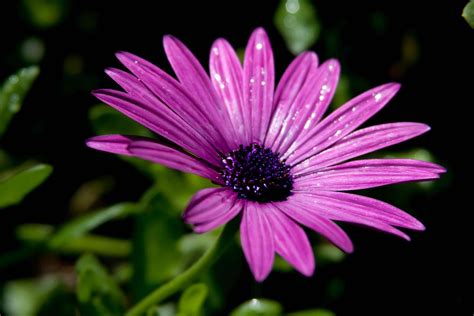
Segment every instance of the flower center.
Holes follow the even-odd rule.
[[[222,157],[222,166],[221,174],[225,184],[236,192],[240,198],[261,202],[278,201],[284,200],[291,195],[291,190],[293,187],[293,178],[290,172],[290,167],[284,161],[280,159],[280,155],[258,144],[254,143],[245,147],[240,144],[239,149],[231,151],[226,155]]]

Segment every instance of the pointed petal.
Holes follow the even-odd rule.
[[[228,152],[229,148],[225,140],[219,130],[220,126],[214,122],[221,122],[215,114],[215,111],[210,111],[189,94],[181,84],[158,67],[139,57],[127,52],[118,52],[116,55],[120,62],[125,66],[138,78],[125,86],[124,82],[127,78],[121,76],[121,80],[117,81],[118,77],[111,77],[116,81],[130,94],[132,93],[129,87],[138,81],[141,85],[145,85],[152,94],[155,100],[149,100],[150,106],[160,111],[173,114],[178,117],[200,133],[210,144],[217,148],[216,151]]]
[[[210,70],[211,80],[217,93],[221,98],[230,118],[237,135],[239,144],[245,144],[249,131],[245,129],[248,125],[244,120],[243,112],[244,108],[242,85],[242,67],[238,58],[234,50],[228,42],[224,39],[217,39],[214,43],[211,49],[210,60]]]
[[[205,162],[199,160],[183,152],[168,146],[155,140],[143,137],[119,135],[104,135],[91,138],[86,141],[87,146],[99,150],[128,156],[132,156],[151,161],[178,170],[195,174],[209,179],[217,183],[221,182],[219,174],[212,166]]]
[[[193,197],[183,214],[183,218],[185,222],[194,226],[194,230],[198,233],[202,233],[216,228],[226,223],[236,216],[242,209],[243,205],[242,201],[237,198],[236,193],[227,188],[209,188],[198,191]]]
[[[313,212],[330,219],[335,220],[355,223],[364,225],[394,234],[406,239],[410,239],[407,235],[391,226],[396,226],[416,230],[424,230],[424,226],[420,222],[410,215],[399,209],[387,203],[374,199],[358,195],[340,192],[322,191],[313,191],[311,192],[298,192],[295,196],[294,203],[306,207]]]
[[[295,100],[307,82],[317,73],[318,59],[316,54],[312,52],[304,52],[294,59],[284,73],[277,87],[273,101],[274,111],[270,125],[266,135],[265,144],[266,147],[272,147],[277,139],[280,135],[284,124],[294,111],[298,107],[302,107],[301,103],[296,105]]]
[[[301,197],[296,197],[291,196],[287,201],[274,203],[281,211],[297,222],[312,229],[323,236],[335,245],[344,251],[349,253],[353,251],[353,245],[350,239],[344,231],[340,227],[330,220],[308,209],[304,204],[298,203],[293,203],[293,201],[299,202]]]
[[[386,105],[399,89],[399,84],[390,83],[372,89],[358,96],[339,108],[323,120],[309,133],[297,142],[294,142],[283,158],[287,158],[290,164],[294,164],[304,160],[320,152],[350,133],[366,121]]]
[[[245,121],[250,123],[251,133],[249,142],[263,143],[270,120],[273,109],[274,73],[274,65],[272,49],[267,35],[262,28],[258,28],[252,34],[246,47],[244,63],[243,90],[245,109]]]
[[[212,112],[214,117],[218,118],[218,120],[210,121],[216,124],[221,124],[219,129],[230,148],[234,148],[239,145],[236,141],[236,136],[231,124],[231,120],[220,99],[213,88],[211,81],[204,69],[197,59],[185,45],[175,37],[168,35],[163,38],[164,48],[169,61],[180,82],[193,97],[200,102],[207,111]]]
[[[332,100],[339,77],[340,70],[339,63],[335,60],[329,60],[320,66],[317,71],[301,90],[296,99],[294,109],[292,109],[284,122],[278,138],[273,147],[274,151],[285,153],[293,143],[298,142],[298,139],[301,139],[314,128],[321,118]]]
[[[417,123],[391,123],[387,124],[378,125],[359,130],[345,137],[333,146],[322,152],[296,165],[293,170],[295,174],[302,173],[308,173],[316,171],[322,168],[336,164],[395,144],[400,143],[420,135],[426,132],[430,129],[428,125]]]
[[[308,174],[296,175],[297,179],[294,186],[294,190],[306,190],[313,189],[333,191],[340,191],[357,190],[404,182],[433,180],[439,178],[439,172],[445,172],[443,168],[435,164],[418,160],[406,159],[368,159],[354,161],[330,167]]]
[[[309,276],[313,274],[315,267],[315,261],[311,245],[306,234],[302,228],[289,218],[277,208],[271,204],[267,204],[266,210],[269,214],[267,217],[274,232],[274,239],[276,252],[281,256],[300,272],[304,275]]]
[[[255,278],[258,282],[262,282],[268,275],[271,271],[274,259],[274,255],[275,249],[273,232],[265,212],[262,212],[258,203],[247,201],[246,203],[240,228],[241,234],[241,241],[244,254],[252,272]]]
[[[135,98],[123,92],[113,90],[103,89],[94,91],[93,95],[103,102],[111,106],[122,113],[144,126],[175,143],[198,156],[210,162],[218,164],[219,160],[217,155],[209,142],[204,139],[201,135],[184,121],[172,113],[165,111],[163,106],[163,111],[159,111],[140,99]]]

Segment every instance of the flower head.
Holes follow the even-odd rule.
[[[357,223],[408,239],[407,235],[396,227],[423,231],[424,227],[419,221],[396,207],[378,200],[345,192],[403,182],[433,180],[446,170],[436,164],[410,159],[352,159],[379,149],[405,141],[429,130],[428,126],[418,123],[389,123],[355,130],[386,105],[399,89],[399,84],[391,83],[376,87],[354,98],[327,116],[323,117],[334,94],[339,78],[339,62],[331,59],[319,65],[317,56],[312,52],[301,53],[289,66],[275,89],[273,54],[266,32],[260,28],[253,32],[246,49],[243,66],[228,41],[219,38],[212,46],[210,57],[210,77],[183,43],[171,36],[164,37],[165,50],[178,81],[154,65],[130,53],[118,52],[117,57],[131,73],[115,69],[105,71],[125,90],[96,90],[93,95],[164,138],[167,142],[135,136],[115,135],[98,136],[88,140],[87,145],[98,150],[138,157],[210,179],[221,187],[201,190],[195,194],[184,213],[184,220],[200,233],[215,229],[241,214],[241,241],[244,253],[256,280],[263,281],[271,270],[276,252],[304,275],[312,275],[315,265],[312,249],[301,224],[319,233],[346,252],[353,251],[352,241],[334,221]]]

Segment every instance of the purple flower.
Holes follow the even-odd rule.
[[[376,150],[408,140],[429,130],[428,125],[406,122],[377,125],[355,130],[384,107],[400,88],[399,84],[391,83],[376,87],[354,98],[327,116],[323,117],[334,94],[341,69],[337,60],[328,60],[320,65],[314,52],[304,52],[291,63],[275,89],[273,53],[266,32],[260,28],[253,32],[246,49],[242,66],[234,50],[226,40],[220,38],[213,44],[210,55],[210,77],[185,45],[171,35],[164,38],[165,51],[178,80],[152,64],[130,53],[120,52],[116,56],[131,73],[111,68],[105,72],[125,90],[98,90],[93,93],[96,97],[161,136],[161,140],[121,135],[105,135],[89,139],[86,145],[99,150],[146,159],[185,172],[190,172],[209,179],[221,187],[201,190],[195,194],[184,213],[184,220],[200,233],[215,229],[241,214],[241,242],[245,256],[257,281],[263,281],[271,270],[276,252],[305,276],[313,275],[315,265],[312,248],[301,225],[308,227],[322,235],[344,251],[353,252],[353,245],[348,236],[334,221],[357,223],[408,239],[407,235],[395,227],[423,231],[424,227],[419,221],[396,207],[378,200],[345,192],[397,183],[437,179],[446,169],[432,163],[408,159],[375,159],[349,160]]]

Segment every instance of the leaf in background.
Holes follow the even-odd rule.
[[[293,312],[286,315],[288,316],[333,316],[337,315],[333,312],[329,310],[323,309],[314,309],[310,310],[308,310]]]
[[[230,316],[274,316],[283,315],[283,310],[281,306],[278,302],[266,299],[253,299],[242,304],[231,312]]]
[[[53,247],[49,241],[55,238],[54,231],[54,227],[50,225],[30,223],[19,225],[16,231],[16,235],[19,240],[29,246],[35,246],[39,249],[47,249],[56,252],[68,254],[73,254],[90,252],[98,255],[116,257],[125,257],[130,255],[131,251],[131,241],[90,234],[82,234],[79,236],[73,238],[69,236],[60,243]]]
[[[155,288],[160,284],[181,272],[183,268],[182,264],[182,256],[177,244],[180,238],[184,233],[184,229],[179,212],[168,199],[154,188],[151,188],[145,195],[140,203],[143,210],[136,218],[134,232],[132,260],[133,260],[134,272],[132,285],[134,300],[140,299],[150,291]]]
[[[345,103],[351,98],[350,83],[349,79],[346,75],[342,74],[341,74],[333,99],[332,103],[331,101],[331,106],[333,110],[336,109],[341,106]]]
[[[275,256],[275,258],[273,268],[275,271],[284,272],[289,272],[294,271],[293,267],[286,261],[282,258],[279,256]]]
[[[96,315],[100,316],[109,315],[122,315],[124,311],[126,298],[122,291],[99,261],[93,255],[85,254],[79,258],[76,264],[77,281],[76,288],[76,295],[80,306],[81,314],[86,315]]]
[[[104,209],[76,218],[62,226],[58,231],[51,239],[48,244],[52,249],[61,247],[78,237],[90,231],[104,223],[111,220],[120,218],[137,212],[137,205],[133,203],[120,203]]]
[[[23,8],[28,17],[31,24],[40,28],[48,28],[56,25],[63,20],[66,14],[68,5],[68,0],[23,0]]]
[[[415,148],[406,152],[386,153],[382,158],[394,158],[413,159],[436,163],[436,157],[428,150],[424,148]],[[422,189],[426,191],[429,191],[436,187],[444,185],[445,181],[448,181],[449,177],[446,177],[446,175],[442,175],[441,181],[427,181],[411,183],[403,184],[396,186],[400,188],[407,185],[412,187],[417,187]],[[416,193],[413,189],[411,193]]]
[[[284,39],[289,50],[296,55],[314,45],[318,38],[320,31],[320,25],[316,14],[316,10],[310,0],[281,0],[274,17],[274,23]]]
[[[8,315],[52,315],[54,310],[54,315],[70,315],[74,314],[74,301],[65,291],[65,286],[58,276],[54,275],[46,275],[36,279],[26,279],[9,281],[5,286],[3,290],[2,305],[2,310]]]
[[[202,315],[202,311],[204,303],[208,295],[208,289],[206,285],[202,283],[197,283],[199,284],[194,284],[187,288],[181,296],[179,300],[178,307],[178,316],[195,316]]]
[[[345,257],[345,253],[335,246],[329,243],[325,242],[323,243],[318,243],[314,248],[316,259],[319,265],[321,266],[326,264],[335,263],[341,262]]]
[[[464,7],[462,15],[472,28],[474,28],[474,0],[472,0]]]
[[[0,208],[2,208],[20,203],[25,197],[29,193],[47,179],[53,170],[53,168],[49,165],[43,164],[39,164],[24,170],[20,171],[0,180]]]
[[[0,136],[4,133],[13,115],[20,110],[24,97],[39,74],[39,68],[35,66],[20,69],[17,73],[10,76],[4,83],[0,90]]]
[[[94,130],[97,134],[121,134],[136,135],[148,137],[152,137],[152,133],[147,129],[109,106],[103,104],[99,104],[92,107],[89,112],[89,118]]]

